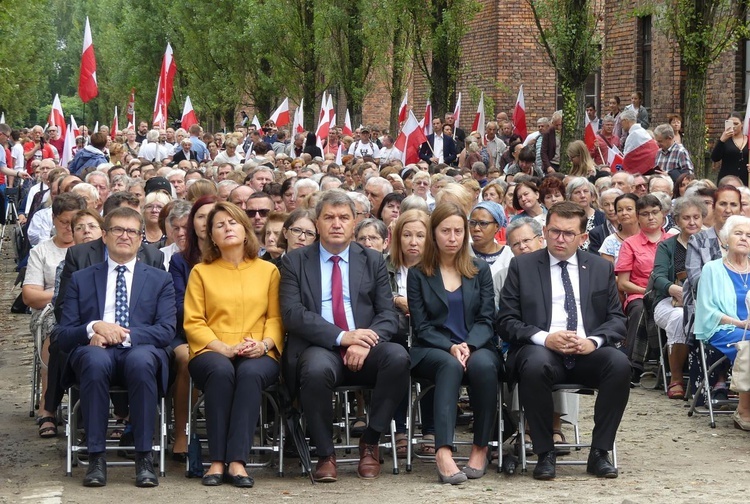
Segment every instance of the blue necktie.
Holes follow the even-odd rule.
[[[569,331],[576,331],[578,322],[577,319],[577,311],[574,292],[572,284],[567,268],[568,262],[566,261],[559,261],[559,265],[561,269],[561,277],[565,294],[564,308],[567,316],[567,320],[566,329]],[[572,369],[575,365],[575,355],[564,355],[564,364],[567,369]]]
[[[127,286],[124,275],[127,270],[127,267],[123,265],[119,265],[115,268],[117,272],[115,295],[115,322],[124,328],[129,327],[129,312]]]

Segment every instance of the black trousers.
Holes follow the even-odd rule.
[[[147,345],[125,348],[110,347],[104,348],[89,345],[75,348],[70,356],[70,364],[75,373],[80,389],[81,408],[89,453],[105,452],[106,434],[110,401],[109,390],[111,385],[126,387],[130,406],[130,421],[133,427],[136,452],[151,452],[158,397],[157,375],[160,369],[160,364],[151,346]]]
[[[345,367],[339,351],[315,346],[306,348],[300,356],[298,363],[298,372],[300,387],[299,396],[312,442],[316,446],[318,456],[322,457],[330,455],[335,451],[332,439],[333,409],[331,397],[335,388],[344,385],[361,385],[373,388],[369,410],[369,428],[382,433],[388,429],[397,407],[408,391],[409,377],[409,355],[402,345],[391,342],[383,342],[372,348],[360,371],[354,372]]]
[[[428,349],[426,354],[413,370],[415,376],[429,379],[435,384],[434,397],[435,447],[453,446],[457,409],[457,403],[462,382],[468,385],[470,401],[474,416],[474,427],[473,444],[482,447],[487,446],[492,432],[498,408],[497,404],[498,390],[498,373],[500,362],[497,352],[486,348],[482,348],[473,352],[467,362],[466,372],[457,359],[448,352],[440,349]]]
[[[196,386],[205,393],[205,411],[210,461],[246,463],[260,413],[262,391],[278,381],[280,367],[278,362],[268,356],[252,359],[238,357],[232,360],[216,352],[208,351],[192,358],[187,366]]]
[[[598,389],[594,413],[594,428],[592,436],[592,447],[608,451],[612,448],[621,419],[628,401],[630,389],[630,364],[626,356],[615,347],[605,346],[587,355],[576,356],[575,366],[569,370],[565,368],[562,355],[541,346],[529,344],[512,350],[509,360],[513,375],[518,381],[520,402],[523,407],[530,427],[533,440],[534,451],[537,455],[554,449],[552,423],[554,410],[552,395],[552,385],[560,383],[574,383]]]

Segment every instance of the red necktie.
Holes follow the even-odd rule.
[[[332,304],[332,308],[334,324],[344,331],[349,331],[344,304],[342,273],[339,264],[340,256],[333,256],[329,259],[333,262],[331,284]],[[342,357],[342,359],[347,350],[343,347],[339,347],[339,351]]]

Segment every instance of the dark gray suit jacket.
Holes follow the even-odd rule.
[[[310,245],[283,255],[281,267],[280,300],[283,322],[288,337],[282,359],[285,380],[293,395],[298,388],[296,376],[299,356],[309,346],[318,346],[334,350],[341,329],[321,317],[322,295],[320,260],[320,243]],[[386,265],[382,254],[351,242],[349,254],[349,284],[351,303],[356,329],[372,329],[379,337],[381,342],[389,341],[398,330],[398,321],[393,301]]]
[[[438,348],[448,352],[453,344],[451,340],[452,333],[444,327],[448,314],[448,303],[447,294],[439,270],[431,277],[426,276],[417,266],[409,269],[407,280],[407,298],[415,337],[410,351],[412,368],[416,366],[425,355],[428,348]],[[465,321],[468,332],[466,343],[473,349],[485,348],[496,349],[496,340],[493,325],[495,314],[493,282],[489,264],[476,258],[474,262],[479,269],[479,273],[472,278],[462,277],[462,289]]]
[[[507,278],[501,292],[497,325],[498,335],[511,344],[511,354],[513,349],[526,344],[533,344],[531,337],[541,330],[548,331],[550,327],[552,303],[551,298],[551,279],[549,253],[546,248],[541,250],[516,257],[511,260]],[[624,340],[626,332],[625,318],[618,295],[612,264],[606,260],[586,252],[578,251],[581,309],[583,324],[587,336],[595,336],[604,338],[605,344],[611,345]]]

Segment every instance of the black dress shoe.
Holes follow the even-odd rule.
[[[556,462],[556,454],[554,448],[553,450],[540,454],[538,458],[538,461],[533,472],[533,478],[540,480],[550,480],[555,478],[556,474],[555,466]]]
[[[224,473],[214,473],[212,474],[205,474],[202,478],[202,485],[207,486],[218,486],[222,485],[224,477]]]
[[[83,486],[90,487],[102,487],[106,485],[107,475],[107,469],[106,460],[103,455],[92,456],[90,456],[89,466],[83,481]]]
[[[135,467],[136,469],[136,487],[154,487],[158,486],[158,479],[153,466],[153,461],[151,451],[147,455],[136,453]]]
[[[610,461],[607,451],[594,448],[591,448],[587,463],[587,472],[602,478],[618,478],[618,470]]]
[[[241,488],[252,488],[254,485],[254,481],[252,477],[248,475],[232,475],[227,472],[224,476],[225,480],[229,483],[236,487]]]

